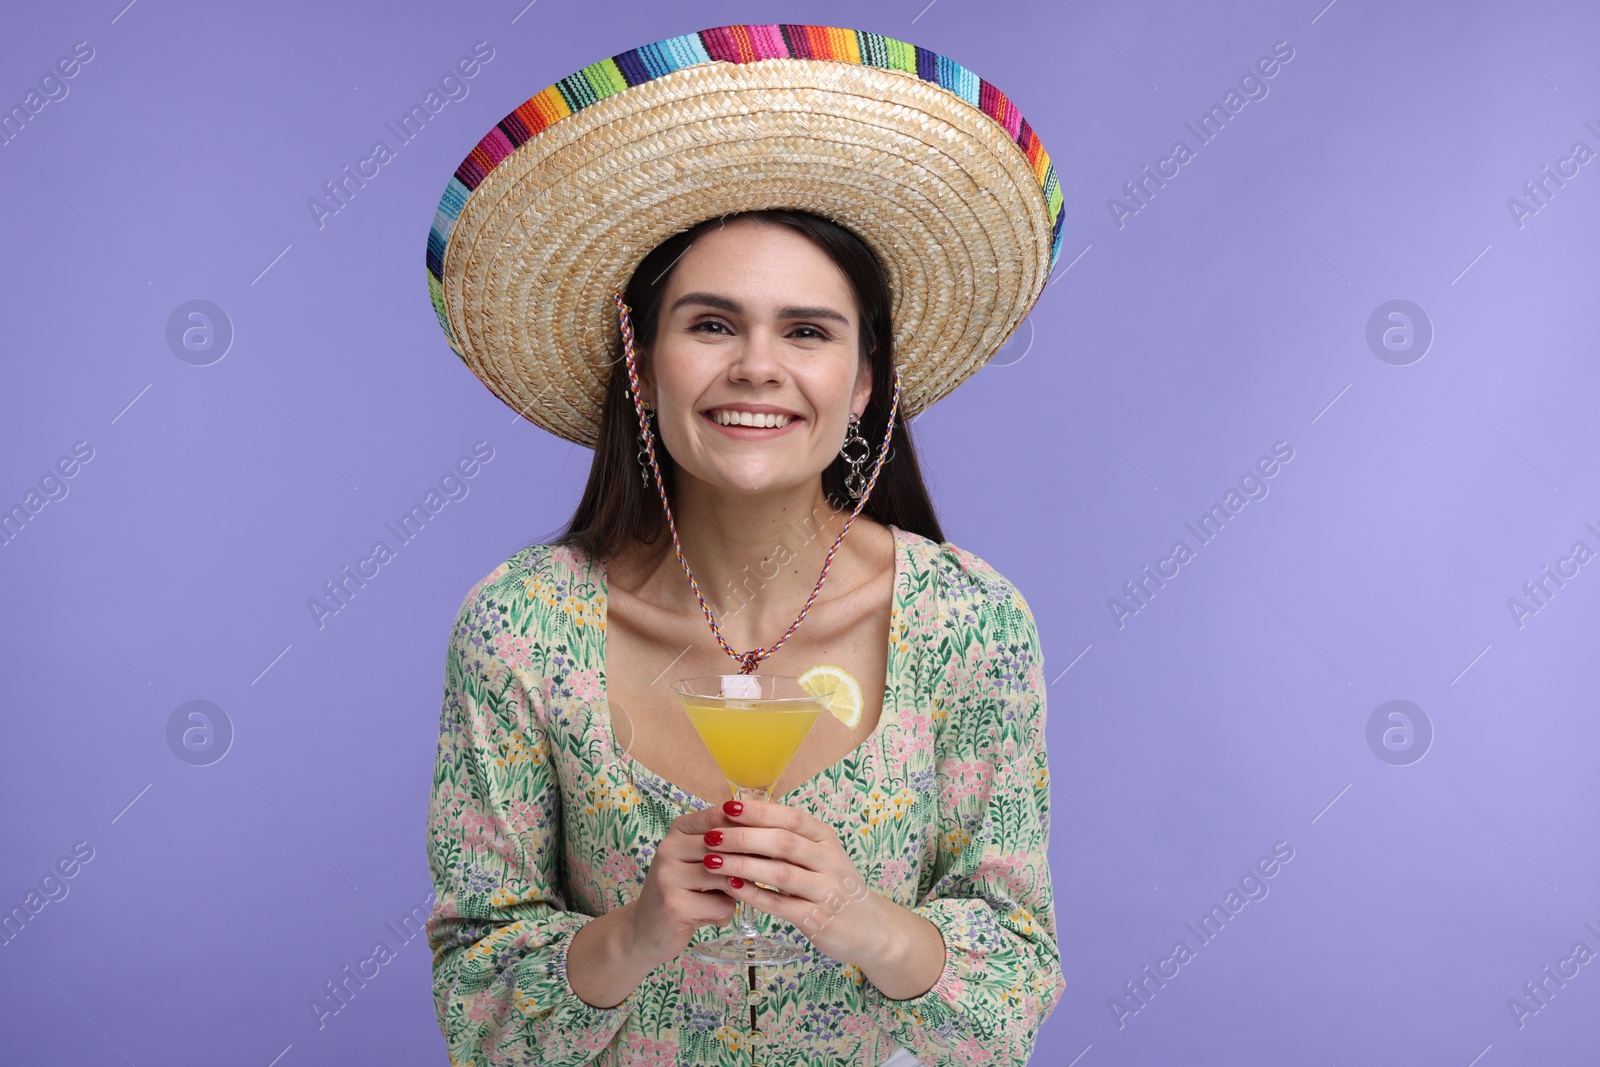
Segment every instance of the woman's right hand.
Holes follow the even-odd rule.
[[[652,858],[640,895],[629,906],[635,951],[652,966],[678,958],[702,925],[727,925],[734,915],[735,901],[724,890],[726,877],[704,866],[704,857],[712,850],[703,838],[707,832],[734,824],[719,805],[713,805],[676,817]]]

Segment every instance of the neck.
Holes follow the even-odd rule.
[[[680,476],[672,512],[684,555],[726,641],[740,652],[773,645],[788,628],[815,587],[827,554],[851,513],[829,504],[821,489],[820,478],[807,485],[759,495],[735,494]],[[657,541],[660,553],[650,569],[650,581],[668,601],[698,615],[702,614],[668,534]],[[866,520],[859,515],[834,558],[818,602],[849,590],[834,587],[847,567],[846,554]]]

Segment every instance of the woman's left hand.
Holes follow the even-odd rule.
[[[881,908],[890,901],[869,889],[830,826],[800,809],[773,802],[731,800],[722,806],[735,825],[706,833],[707,867],[744,884],[738,888],[730,880],[725,891],[732,897],[793,924],[821,953],[841,962],[859,964],[879,953],[883,935],[888,926]],[[776,888],[778,892],[756,886],[757,881]]]

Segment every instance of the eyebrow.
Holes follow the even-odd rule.
[[[743,314],[745,309],[738,303],[716,294],[705,292],[692,292],[682,296],[675,301],[668,310],[669,314],[685,304],[699,304],[717,308],[733,314]],[[832,309],[824,306],[810,307],[791,306],[779,309],[778,317],[786,319],[812,318],[834,320],[846,326],[851,325],[847,317]]]

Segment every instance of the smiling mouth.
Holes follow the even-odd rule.
[[[785,429],[790,425],[803,421],[799,416],[737,412],[725,412],[713,409],[701,413],[704,418],[720,429],[728,430],[773,431]]]

